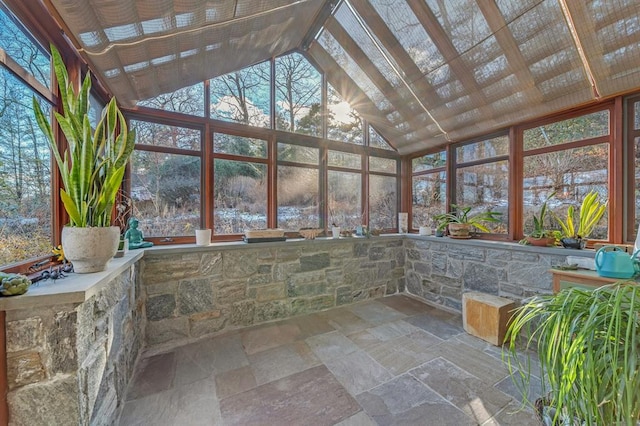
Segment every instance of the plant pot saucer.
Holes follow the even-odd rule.
[[[449,235],[449,238],[456,239],[471,239],[472,237],[471,235],[463,236],[461,236]]]

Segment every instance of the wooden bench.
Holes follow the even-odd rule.
[[[516,307],[516,303],[509,299],[484,293],[474,292],[468,292],[463,294],[463,326],[465,331],[470,334],[480,338],[499,347],[503,344],[505,335],[512,312]]]

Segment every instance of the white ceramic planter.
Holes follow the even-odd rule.
[[[116,253],[118,246],[120,234],[120,228],[116,226],[106,227],[69,227],[65,226],[62,231],[62,244],[65,256],[73,265],[75,273],[88,273],[99,272],[105,270],[108,262]]]
[[[338,239],[340,236],[341,229],[339,226],[336,226],[332,227],[332,236],[334,239]]]
[[[198,229],[195,231],[196,235],[196,245],[201,246],[206,246],[210,245],[211,240],[211,236],[212,230],[210,229]]]

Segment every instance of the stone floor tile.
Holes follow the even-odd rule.
[[[416,315],[405,319],[405,321],[434,335],[442,339],[448,339],[464,332],[461,321],[459,322],[454,321],[455,318],[459,318],[452,315],[448,317],[435,316],[429,313],[427,314]]]
[[[324,366],[318,366],[304,371],[227,398],[220,402],[222,416],[224,424],[228,426],[239,425],[245,426],[284,425],[291,426],[302,425],[327,426],[335,424],[356,414],[360,409],[357,403]]]
[[[217,355],[212,348],[212,344],[210,339],[186,345],[175,350],[176,356],[176,370],[174,384],[175,386],[191,383],[203,379],[212,375],[215,368]]]
[[[420,330],[419,328],[414,326],[403,320],[396,320],[398,321],[389,322],[366,330],[371,334],[382,341],[387,341],[402,336],[412,333],[412,332]]]
[[[508,376],[509,372],[505,364],[496,358],[472,347],[462,343],[459,340],[453,339],[441,343],[435,350],[444,358],[482,380],[490,385],[494,384]]]
[[[525,396],[523,396],[521,389],[514,383],[511,376],[507,376],[502,380],[495,384],[495,388],[496,388],[520,402],[522,402]],[[531,377],[526,397],[532,402],[542,396],[543,391],[540,379],[532,375]]]
[[[369,301],[367,302],[351,305],[346,308],[359,317],[373,325],[379,325],[388,322],[390,322],[401,319],[406,317],[406,315],[379,302],[375,301]]]
[[[211,339],[209,349],[213,353],[214,357],[212,362],[215,372],[218,373],[236,369],[248,365],[249,362],[242,345],[242,336],[239,334],[231,334]]]
[[[435,309],[433,307],[423,302],[417,300],[405,295],[394,295],[378,299],[378,301],[408,316],[426,313]]]
[[[354,396],[372,388],[393,378],[393,375],[363,351],[359,350],[343,357],[335,358],[325,362],[327,367],[347,390]]]
[[[246,366],[238,369],[227,371],[216,375],[215,378],[218,397],[221,399],[255,388],[257,383],[250,366]]]
[[[171,390],[167,390],[153,394],[133,400],[129,399],[125,404],[119,422],[119,426],[144,426],[148,425],[167,426],[171,426],[175,425],[175,417],[177,409],[177,401],[175,397],[175,393]]]
[[[403,374],[390,381],[357,396],[358,401],[368,415],[380,425],[470,425],[475,423],[461,411],[446,401],[442,397],[409,374]]]
[[[300,333],[300,329],[293,323],[281,324],[283,325],[273,324],[265,326],[254,327],[246,331],[241,333],[242,339],[242,345],[246,353],[250,355],[282,345],[290,343],[296,340]]]
[[[366,350],[376,346],[384,342],[383,341],[371,334],[370,334],[368,330],[363,330],[358,332],[350,334],[351,335],[346,336],[357,345],[361,349]]]
[[[185,385],[174,388],[174,393],[177,407],[174,419],[175,425],[204,426],[223,424],[219,405],[219,401],[213,376],[204,379]]]
[[[303,340],[309,337],[334,331],[336,329],[329,322],[326,317],[324,317],[319,314],[311,314],[309,315],[301,316],[289,319],[277,324],[280,325],[284,325],[293,324],[298,328],[299,332],[297,339]]]
[[[305,340],[313,352],[324,362],[337,357],[342,357],[359,349],[354,343],[341,333],[337,331],[332,332],[310,337]]]
[[[413,339],[409,336],[403,336],[377,345],[371,348],[366,350],[369,355],[394,375],[399,375],[432,359],[438,357],[432,346],[419,339]]]
[[[411,374],[461,410],[479,424],[488,420],[508,404],[513,399],[494,388],[489,387],[478,378],[442,358],[436,358],[409,372]]]
[[[364,411],[360,411],[360,412],[336,424],[335,426],[376,426],[376,424]]]
[[[317,314],[322,318],[326,319],[327,323],[342,333],[348,336],[349,335],[366,329],[372,327],[372,325],[345,308],[339,308]]]
[[[291,344],[277,347],[264,351],[249,356],[250,365],[252,372],[257,384],[261,385],[290,375],[307,369],[311,367],[319,364],[319,361],[304,342],[296,342]]]
[[[176,363],[174,352],[169,352],[142,359],[136,370],[132,383],[128,391],[127,398],[129,400],[137,399],[170,389],[173,384],[175,373]]]
[[[539,426],[541,423],[536,417],[531,409],[523,409],[520,404],[512,402],[504,408],[496,415],[482,424],[482,426]]]

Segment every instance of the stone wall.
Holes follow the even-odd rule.
[[[404,284],[404,258],[403,237],[384,236],[367,239],[318,240],[269,244],[268,243],[228,246],[214,246],[187,252],[183,250],[159,250],[147,251],[142,261],[142,278],[146,309],[146,344],[152,346],[167,342],[184,341],[230,328],[246,326],[308,313],[402,291]]]
[[[102,288],[100,292],[79,304],[61,304],[50,306],[6,311],[6,345],[7,355],[9,423],[15,425],[83,425],[113,424],[123,404],[127,385],[132,374],[134,365],[144,337],[143,310],[134,264]]]
[[[550,293],[552,289],[552,277],[549,271],[552,265],[565,263],[567,255],[576,255],[578,251],[567,251],[566,249],[540,248],[504,243],[494,243],[485,241],[453,240],[446,238],[407,238],[405,242],[406,252],[406,265],[405,270],[407,292],[423,298],[428,301],[461,312],[462,292],[475,291],[502,296],[517,300],[539,293]]]

